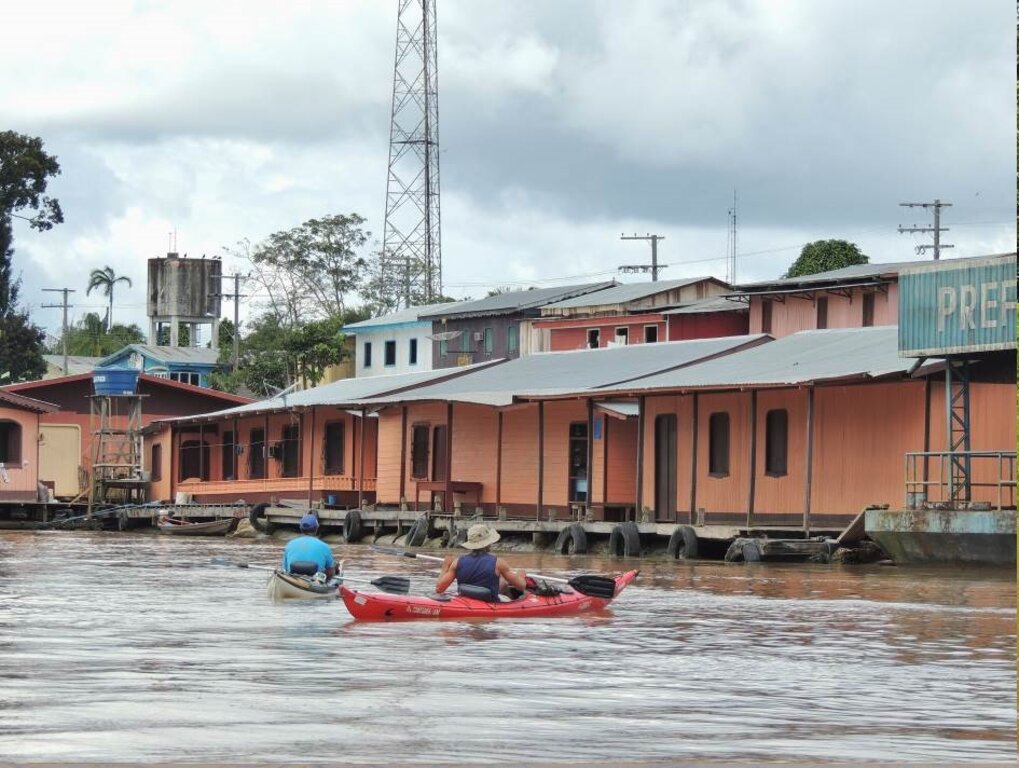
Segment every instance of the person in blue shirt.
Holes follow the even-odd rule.
[[[302,535],[298,536],[287,543],[284,549],[282,561],[282,571],[290,573],[292,563],[303,562],[314,562],[318,567],[319,572],[324,572],[327,578],[332,578],[336,573],[336,564],[330,547],[316,536],[319,526],[317,516],[309,513],[302,518],[299,523],[299,529]]]
[[[489,548],[500,539],[500,534],[485,523],[479,523],[470,527],[466,540],[462,545],[469,553],[458,558],[450,557],[445,558],[435,589],[438,594],[448,588],[455,578],[459,586],[468,585],[484,587],[489,590],[493,601],[497,601],[504,583],[512,586],[524,593],[527,587],[527,580],[524,573],[512,570],[504,560],[490,553]]]

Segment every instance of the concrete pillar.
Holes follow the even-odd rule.
[[[174,347],[178,347],[179,333],[179,320],[175,317],[171,317],[170,324],[170,333],[169,346]]]

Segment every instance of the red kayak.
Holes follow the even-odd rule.
[[[506,602],[492,602],[456,595],[417,596],[358,591],[343,585],[340,591],[345,607],[355,619],[370,621],[392,621],[432,619],[550,617],[564,616],[599,611],[607,607],[637,575],[638,571],[634,570],[615,577],[614,597],[595,597],[572,589],[553,596],[541,596],[529,592],[522,598]]]

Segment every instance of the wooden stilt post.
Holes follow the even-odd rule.
[[[815,391],[814,386],[808,386],[806,429],[806,454],[805,491],[803,525],[805,537],[809,537],[811,508],[811,495],[813,460],[814,425]]]
[[[749,471],[746,526],[749,530],[753,523],[755,492],[757,441],[757,391],[753,389],[750,393],[750,414],[749,418],[750,430],[749,453]]]
[[[538,466],[536,520],[540,520],[543,502],[544,462],[544,401],[539,401],[538,406]]]
[[[697,502],[698,436],[699,412],[699,404],[698,395],[695,391],[692,396],[691,441],[691,481],[689,522],[692,525],[702,522],[698,520],[696,503]]]
[[[643,501],[645,434],[645,411],[646,399],[643,395],[638,398],[638,437],[636,469],[636,498],[635,521],[640,521],[643,510]]]

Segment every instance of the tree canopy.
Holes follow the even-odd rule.
[[[13,219],[17,218],[28,222],[30,228],[45,232],[63,221],[63,214],[58,201],[45,195],[49,179],[61,173],[57,159],[44,151],[42,139],[4,130],[0,135],[0,379],[14,381],[40,377],[46,371],[42,354],[44,334],[18,307],[20,280],[13,274]]]
[[[860,251],[857,245],[844,240],[831,239],[816,241],[806,244],[801,251],[800,255],[783,277],[796,277],[834,270],[849,266],[869,263],[869,258]]]
[[[112,267],[107,266],[102,269],[93,269],[90,274],[86,292],[86,296],[91,294],[92,290],[98,290],[108,299],[109,303],[105,324],[108,330],[112,328],[112,318],[114,291],[116,284],[125,281],[128,287],[133,286],[130,278],[126,276],[117,276]]]
[[[135,324],[128,325],[116,324],[107,330],[106,324],[97,313],[87,313],[79,322],[68,328],[66,340],[68,354],[97,357],[108,356],[130,344],[145,343],[146,339],[141,329]],[[61,354],[63,350],[63,338],[59,338],[49,347],[52,354]]]

